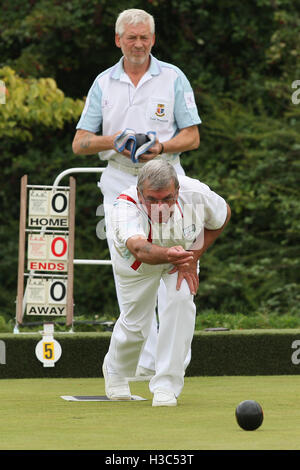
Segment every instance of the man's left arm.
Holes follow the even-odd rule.
[[[194,125],[181,129],[177,135],[168,141],[163,143],[164,151],[166,153],[178,153],[190,150],[193,150],[198,148],[200,144],[200,135],[199,130],[197,125]]]
[[[193,125],[180,130],[177,135],[168,141],[164,142],[160,142],[159,140],[156,140],[155,144],[144,154],[139,158],[139,161],[144,162],[151,160],[160,154],[165,153],[180,153],[186,151],[193,150],[198,148],[200,144],[200,135],[199,130],[197,125]]]
[[[227,215],[224,223],[221,228],[215,230],[211,230],[204,228],[204,240],[202,248],[199,250],[195,250],[191,249],[192,253],[193,252],[196,263],[205,252],[214,242],[221,234],[225,228],[229,221],[231,217],[231,211],[230,207],[226,202],[227,210]]]

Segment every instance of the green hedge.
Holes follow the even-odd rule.
[[[292,355],[297,356],[297,350],[300,346],[299,340],[299,346],[295,349],[291,347],[294,342],[300,339],[300,329],[273,330],[236,330],[225,332],[212,333],[200,332],[195,334],[192,349],[193,355],[193,359],[188,370],[188,375],[200,376],[241,375],[271,375],[298,374],[300,371],[300,365],[292,363]]]
[[[254,330],[211,332],[202,331],[195,333],[192,348],[192,360],[187,372],[187,376],[255,375],[270,375],[299,374],[300,364],[298,366],[298,349],[300,354],[300,329],[291,329],[289,330]],[[35,378],[50,377],[63,378],[102,377],[101,365],[109,345],[111,332],[106,333],[81,333],[55,334],[54,338],[59,342],[62,348],[61,358],[56,362],[54,367],[46,367],[36,358],[35,351],[36,344],[43,338],[40,334],[0,334],[0,378]],[[5,363],[3,354],[5,344]],[[299,346],[293,342],[299,341]]]

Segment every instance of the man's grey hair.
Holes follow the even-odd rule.
[[[151,160],[144,165],[139,172],[137,183],[137,187],[141,194],[143,191],[143,187],[146,180],[152,190],[160,190],[164,189],[170,185],[173,180],[175,187],[176,191],[179,187],[179,183],[178,179],[177,174],[173,165],[166,161],[162,160]]]
[[[155,24],[153,16],[143,10],[139,9],[127,9],[120,13],[117,19],[115,26],[115,33],[122,37],[125,28],[125,24],[138,25],[136,24],[144,23],[142,24],[149,23],[150,27],[151,34],[154,34],[155,30]]]

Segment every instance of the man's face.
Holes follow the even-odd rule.
[[[138,191],[138,195],[140,203],[142,204],[152,221],[156,223],[166,223],[172,215],[174,211],[174,206],[177,200],[178,192],[175,188],[173,180],[170,185],[161,190],[152,190],[147,181],[145,181],[142,193]]]
[[[125,25],[124,33],[121,37],[116,33],[115,40],[117,47],[120,47],[124,56],[130,63],[135,64],[141,65],[145,63],[148,59],[153,45],[155,41],[155,35],[151,34],[150,27],[149,23],[140,23],[136,25],[131,25],[129,24]]]

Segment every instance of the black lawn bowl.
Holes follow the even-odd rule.
[[[137,149],[143,145],[151,139],[145,134],[138,133],[135,135],[136,141],[136,147]]]
[[[255,430],[261,426],[264,417],[262,408],[258,402],[251,400],[245,400],[238,405],[236,409],[235,414],[237,422],[241,428],[247,431],[251,431]]]

